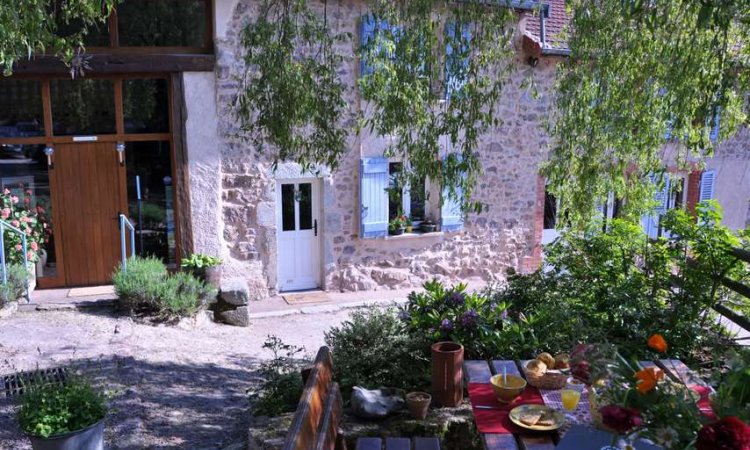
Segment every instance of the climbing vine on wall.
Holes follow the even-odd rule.
[[[602,200],[611,192],[621,200],[634,219],[647,208],[658,187],[653,184],[651,174],[662,174],[666,165],[685,166],[711,156],[717,141],[730,135],[743,123],[747,124],[748,105],[745,99],[750,83],[749,70],[750,4],[747,0],[705,1],[670,0],[650,1],[637,0],[613,1],[570,0],[569,4],[573,21],[570,28],[571,57],[560,65],[556,94],[555,115],[551,129],[555,145],[544,172],[550,182],[549,188],[560,202],[559,213],[575,226],[584,226]]]
[[[513,55],[512,40],[517,21],[512,9],[504,6],[501,0],[488,7],[487,2],[453,2],[433,0],[374,0],[369,4],[372,14],[363,18],[363,39],[358,53],[362,62],[359,86],[365,105],[361,125],[377,135],[389,137],[386,156],[403,158],[410,170],[402,171],[403,182],[427,178],[443,187],[445,195],[455,201],[460,201],[463,210],[481,211],[484,205],[472,199],[473,189],[482,172],[478,151],[482,136],[502,122],[496,110],[501,91],[513,69],[510,59]]]
[[[244,52],[245,71],[242,78],[242,86],[234,104],[243,138],[248,139],[260,152],[269,154],[275,165],[282,161],[295,161],[306,170],[316,170],[321,164],[335,170],[344,151],[347,134],[344,124],[349,109],[344,96],[346,89],[338,74],[343,58],[335,50],[336,45],[351,37],[343,33],[334,33],[328,23],[327,2],[321,4],[323,11],[313,11],[307,0],[261,0],[259,7],[259,13],[254,21],[246,25],[241,34],[241,42]]]

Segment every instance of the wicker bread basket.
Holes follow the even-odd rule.
[[[523,367],[529,385],[542,389],[553,390],[562,389],[566,385],[569,375],[558,370],[547,370],[544,374],[540,374],[537,372],[527,370],[526,366],[529,362],[524,362]]]

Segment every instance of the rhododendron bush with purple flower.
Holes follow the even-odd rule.
[[[47,207],[39,202],[32,202],[33,193],[23,185],[18,185],[19,190],[25,193],[23,200],[5,187],[0,195],[0,219],[26,234],[27,244],[27,262],[36,262],[39,258],[40,250],[44,249],[51,236],[52,232],[47,219]],[[4,233],[4,241],[6,258],[9,263],[23,264],[23,252],[22,239],[19,234],[6,229]]]
[[[411,292],[408,303],[401,308],[399,316],[407,325],[410,333],[424,337],[433,341],[450,340],[463,344],[467,358],[487,358],[501,354],[532,354],[536,351],[537,343],[530,326],[530,320],[522,314],[509,314],[507,303],[494,301],[488,292],[467,292],[467,286],[463,283],[448,288],[438,281],[434,280],[424,283],[424,292]]]

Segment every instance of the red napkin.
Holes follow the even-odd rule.
[[[491,384],[483,383],[469,383],[468,389],[470,402],[471,402],[477,428],[480,433],[489,433],[508,434],[517,433],[524,430],[513,424],[509,418],[509,411],[518,406],[524,404],[538,404],[543,405],[544,401],[538,389],[529,385],[520,396],[510,404],[503,404],[499,403],[495,395]],[[477,406],[490,406],[497,409],[485,409],[477,408]]]
[[[699,409],[702,414],[711,420],[716,420],[717,418],[711,407],[710,399],[711,389],[705,386],[696,385],[692,385],[688,387],[694,391],[694,392],[698,393],[700,397],[697,403]]]

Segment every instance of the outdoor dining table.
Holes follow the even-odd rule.
[[[551,450],[557,448],[561,450],[600,450],[603,440],[606,445],[607,434],[599,430],[595,430],[588,414],[588,396],[584,394],[575,413],[578,423],[572,427],[566,425],[560,430],[543,433],[523,430],[516,427],[512,433],[496,433],[480,432],[485,450]],[[504,373],[526,377],[521,369],[529,360],[498,360],[489,361],[477,360],[468,360],[464,362],[464,377],[471,390],[472,384],[489,384],[492,375]],[[641,361],[640,365],[644,367],[655,366],[661,368],[669,378],[676,382],[692,387],[698,386],[708,388],[706,384],[680,360],[659,360],[657,361]],[[539,390],[546,406],[559,410],[563,407],[559,401],[559,391]],[[658,447],[645,444],[638,449],[649,450]],[[480,410],[474,408],[475,418]],[[570,436],[565,437],[568,432]]]

